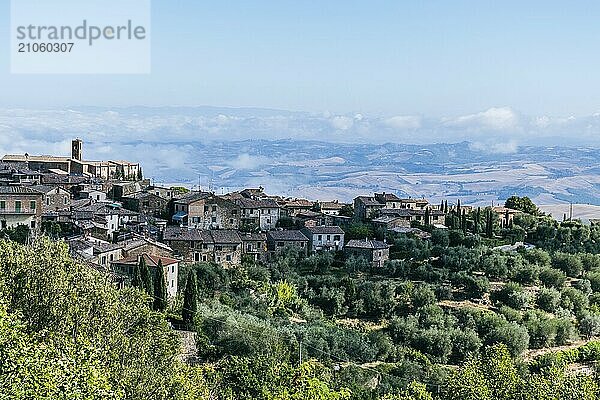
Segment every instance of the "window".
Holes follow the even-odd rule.
[[[197,262],[201,261],[200,260],[200,255],[199,253],[195,253],[194,256],[194,260]]]
[[[304,248],[305,247],[305,243],[303,242],[301,242],[300,245],[300,247]]]
[[[234,219],[232,218],[230,218],[229,222],[230,224],[234,224]]]
[[[50,198],[48,197],[46,197],[46,205],[48,205],[49,207],[50,203]]]
[[[216,251],[222,251],[223,249],[223,247],[219,245],[220,246],[216,246]]]
[[[3,200],[4,201],[0,201],[0,210],[5,210],[6,206],[6,202]]]
[[[174,282],[176,281],[172,280],[171,281],[171,286],[173,289],[174,286]]]
[[[36,225],[36,221],[34,220],[32,220],[30,225],[32,229],[35,229]]]
[[[15,211],[17,212],[21,212],[21,209],[22,205],[21,201],[17,201],[19,200],[15,201]]]
[[[110,261],[113,261],[114,260],[114,256],[112,253],[110,256]]]
[[[4,219],[0,224],[2,229],[6,229],[7,225],[7,223]]]
[[[174,264],[171,268],[171,272],[174,273],[175,272],[175,268]]]
[[[204,211],[206,214],[209,210],[209,207],[210,206],[206,205],[204,207]]]
[[[327,241],[330,241],[331,240],[331,236],[329,235],[327,235]]]
[[[278,242],[277,245],[279,247],[284,247],[284,242]]]
[[[322,235],[318,235],[318,240],[321,241],[322,239]]]
[[[247,251],[250,252],[252,251],[252,244],[247,244]]]
[[[69,199],[66,195],[63,199],[63,204],[66,205],[68,204],[68,201]]]
[[[102,264],[105,265],[106,263],[106,256],[102,256]]]
[[[235,209],[231,211],[231,215],[237,215],[237,209],[236,211]]]
[[[203,255],[202,258],[203,261],[207,261],[207,256],[205,255]]]
[[[212,211],[215,212],[217,211],[217,206],[215,205],[212,206]]]
[[[341,239],[340,235],[334,235],[334,241],[340,241]]]
[[[217,218],[216,217],[212,217],[211,219],[212,223],[216,223],[217,222]]]
[[[226,257],[226,261],[231,262],[232,260],[232,259],[231,255],[227,255]]]

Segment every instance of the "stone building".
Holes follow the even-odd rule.
[[[258,199],[241,198],[233,201],[241,208],[241,226],[255,226],[264,231],[275,229],[280,218],[281,213],[281,209],[276,201],[272,199]]]
[[[130,210],[146,215],[162,218],[166,217],[169,210],[169,204],[170,200],[157,195],[152,192],[142,191],[125,196],[121,198],[124,207]]]
[[[0,229],[13,228],[22,225],[28,226],[33,232],[38,232],[40,228],[43,209],[42,202],[43,194],[40,192],[28,186],[0,186]]]
[[[71,205],[71,193],[64,189],[59,186],[45,185],[37,185],[32,188],[42,193],[42,208],[44,213],[52,211],[58,211],[62,210],[69,209]]]
[[[174,298],[177,294],[178,288],[178,277],[179,261],[168,257],[145,254],[140,254],[127,257],[123,259],[111,263],[112,271],[116,273],[121,274],[127,277],[127,281],[130,283],[137,265],[139,265],[142,257],[149,268],[152,276],[155,276],[160,261],[163,268],[163,274],[167,291],[167,295]]]
[[[338,226],[315,226],[313,227],[307,227],[302,229],[302,233],[309,239],[310,251],[314,253],[324,251],[341,251],[344,246],[344,238],[345,232]]]
[[[389,250],[391,246],[386,243],[381,241],[365,239],[366,240],[352,240],[348,241],[344,249],[346,256],[352,256],[356,258],[363,258],[375,268],[383,267],[384,263],[389,260]]]
[[[2,158],[2,162],[13,163],[23,163],[31,170],[41,172],[63,171],[72,174],[80,175],[110,180],[137,180],[141,173],[140,164],[127,161],[83,161],[83,141],[79,139],[72,140],[71,157],[52,156],[48,155],[32,156],[28,154],[18,155],[6,155]]]
[[[242,241],[242,254],[249,257],[255,261],[261,261],[265,260],[268,254],[267,241],[267,235],[264,233],[254,233],[240,232],[240,237]]]
[[[165,232],[162,240],[173,249],[175,255],[182,258],[186,262],[214,262],[226,266],[238,265],[241,263],[242,251],[242,241],[239,233],[234,230],[210,230],[192,229],[176,227],[168,227]]]
[[[241,208],[232,201],[224,199],[212,193],[204,192],[194,192],[174,201],[174,210],[175,214],[172,218],[173,221],[187,227],[201,229],[238,229],[240,226],[240,220]]]
[[[275,230],[267,232],[267,240],[268,250],[271,252],[275,252],[286,247],[296,247],[301,249],[304,254],[308,254],[309,240],[300,230]]]

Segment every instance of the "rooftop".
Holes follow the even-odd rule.
[[[378,250],[381,249],[387,249],[392,246],[384,242],[375,240],[364,239],[366,240],[351,240],[347,242],[345,247],[349,248],[368,249]]]
[[[312,234],[343,234],[345,233],[341,227],[337,226],[316,226],[314,227],[308,227],[304,228],[304,230]]]
[[[157,267],[160,260],[163,266],[168,266],[180,262],[176,259],[165,257],[156,256],[145,254],[140,256],[131,256],[124,259],[119,260],[112,263],[115,264],[136,265],[139,263],[140,257],[143,257],[145,261],[147,266],[152,267]]]
[[[276,230],[274,231],[269,231],[267,234],[272,240],[277,241],[307,241],[309,240],[301,231],[297,230]]]

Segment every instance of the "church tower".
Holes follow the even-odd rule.
[[[82,161],[83,157],[83,141],[80,139],[74,139],[72,142],[72,157],[70,158],[80,161]]]

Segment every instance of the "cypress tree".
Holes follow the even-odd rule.
[[[490,210],[489,209],[487,213],[486,228],[486,235],[488,238],[492,238],[493,236],[493,226],[492,211]]]
[[[424,218],[425,219],[424,223],[425,225],[429,225],[430,223],[430,212],[429,208],[426,208]]]
[[[445,200],[444,211],[445,214],[448,214],[448,202],[449,201]]]
[[[135,264],[134,271],[131,283],[133,287],[137,288],[142,289],[142,280],[141,275],[140,268],[139,264]]]
[[[196,273],[193,270],[189,272],[186,282],[186,285],[184,295],[184,301],[183,305],[182,316],[184,323],[190,326],[193,322],[195,314],[196,313],[198,304],[197,305],[198,294]]]
[[[148,267],[145,261],[145,258],[142,256],[140,260],[140,271],[143,287],[147,294],[151,295],[152,296],[154,292],[153,288],[152,279],[149,268]]]
[[[164,274],[163,266],[161,260],[159,260],[158,265],[155,276],[154,283],[154,300],[153,307],[155,311],[165,311],[167,307],[167,293]]]
[[[467,228],[467,222],[466,213],[463,209],[462,216],[462,220],[461,222],[463,233],[466,234]]]
[[[474,234],[478,234],[479,232],[479,226],[481,218],[481,211],[480,207],[478,207],[475,215],[475,219],[473,232]]]

